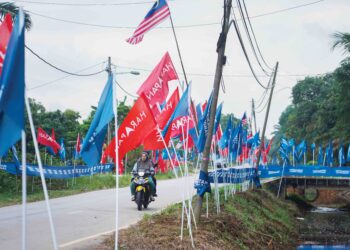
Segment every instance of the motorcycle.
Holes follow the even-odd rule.
[[[146,209],[148,206],[151,201],[152,203],[151,196],[151,191],[150,187],[148,183],[149,182],[149,178],[152,178],[150,170],[145,172],[143,171],[138,171],[137,173],[133,173],[134,176],[133,181],[135,184],[135,201],[137,205],[138,210],[140,211],[142,210],[142,206]]]

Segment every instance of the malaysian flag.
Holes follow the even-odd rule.
[[[134,32],[132,36],[133,37],[128,38],[126,41],[131,44],[137,44],[143,40],[144,34],[160,23],[164,20],[169,16],[170,16],[170,11],[168,6],[166,0],[157,0],[154,4],[151,9],[147,14],[144,19],[139,25]]]

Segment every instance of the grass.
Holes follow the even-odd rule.
[[[50,180],[46,179],[47,186],[49,190],[49,198],[57,198],[81,193],[111,188],[115,188],[115,175],[111,174],[92,175],[92,178],[88,177],[84,177],[76,178],[73,186],[73,179],[65,180],[52,180],[50,183]],[[42,190],[40,178],[36,177],[34,178],[30,177],[27,181],[27,201],[32,202],[39,201],[44,199],[44,195]],[[8,191],[0,190],[0,207],[18,204],[22,201],[21,187],[19,184],[18,188],[19,192],[13,191]],[[119,177],[119,187],[126,187],[130,185],[131,175],[124,175]],[[171,179],[175,177],[171,171],[167,173],[161,173],[156,175],[157,180],[164,180]]]
[[[297,241],[297,224],[295,217],[298,213],[297,208],[289,202],[278,200],[269,191],[259,190],[250,191],[230,196],[224,203],[224,197],[222,189],[221,192],[221,214],[216,214],[216,203],[214,199],[214,193],[210,195],[209,204],[209,216],[207,219],[203,213],[197,231],[193,226],[194,233],[195,249],[284,249],[282,250],[294,249]],[[185,226],[185,237],[181,242],[180,238],[181,210],[181,203],[169,206],[160,213],[152,215],[147,214],[138,224],[129,228],[119,232],[119,245],[121,249],[141,249],[133,243],[138,242],[142,242],[142,249],[191,249],[190,239],[188,235],[188,231]],[[112,249],[114,246],[114,236],[109,236],[103,244],[95,249]]]

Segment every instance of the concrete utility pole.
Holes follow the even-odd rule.
[[[225,50],[227,37],[230,25],[230,19],[232,3],[232,0],[224,0],[224,17],[222,26],[222,30],[219,37],[217,44],[217,51],[218,55],[213,89],[213,97],[210,109],[210,112],[208,132],[204,149],[202,158],[201,167],[201,171],[208,173],[208,167],[210,156],[210,151],[213,133],[216,110],[218,99],[220,84],[222,77],[223,67],[226,62]],[[195,215],[196,221],[199,221],[201,213],[203,201],[203,197],[198,196],[197,202],[194,213]]]
[[[264,124],[261,137],[261,141],[258,153],[258,156],[256,166],[256,168],[257,170],[260,162],[262,148],[263,148],[265,143],[264,142],[266,127],[269,114],[271,103],[272,98],[275,85],[278,68],[279,63],[277,62],[275,67],[272,84],[267,108],[265,118]]]

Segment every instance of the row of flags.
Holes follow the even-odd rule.
[[[305,140],[303,140],[298,144],[296,144],[294,139],[290,139],[282,138],[279,149],[279,154],[282,160],[288,164],[300,164],[304,157],[304,164],[306,164],[307,144]],[[322,145],[319,145],[317,154],[317,158],[315,157],[316,151],[316,144],[312,143],[309,147],[312,153],[314,164],[316,161],[318,166],[334,166],[334,155],[333,144],[330,140],[323,151]],[[343,143],[341,143],[338,150],[338,162],[339,166],[343,166],[350,162],[350,143],[346,152]]]
[[[212,93],[204,104],[199,104],[194,108],[191,98],[191,84],[188,85],[181,96],[178,88],[169,96],[169,82],[179,79],[176,70],[167,51],[154,69],[137,91],[139,96],[129,113],[118,129],[118,158],[122,160],[126,153],[141,145],[147,150],[159,150],[158,155],[171,144],[170,139],[175,138],[188,148],[193,148],[198,154],[203,152],[208,132],[210,111],[212,100]],[[19,140],[24,126],[24,20],[17,18],[7,46],[2,44],[6,39],[0,39],[0,53],[7,48],[0,80],[0,142],[0,156]],[[96,165],[110,157],[116,159],[115,150],[116,146],[114,138],[103,151],[108,124],[114,118],[113,105],[113,89],[114,75],[110,73],[106,84],[102,92],[95,115],[84,140],[80,142],[79,134],[77,140],[76,151],[82,158],[87,165]],[[249,130],[247,118],[245,112],[238,125],[234,129],[231,117],[225,132],[221,130],[220,122],[223,103],[217,107],[213,134],[212,151],[219,150],[220,155],[245,160],[257,150],[259,135],[253,136]],[[53,129],[50,135],[39,127],[37,140],[55,155],[58,154],[63,159],[67,158],[63,138],[58,144]],[[158,1],[145,20],[159,13],[167,8],[166,1]],[[0,28],[0,34],[10,29],[7,22],[8,18],[6,17]],[[135,32],[135,39],[139,41],[144,34]],[[165,19],[162,14],[157,21]],[[19,16],[24,14],[20,11]]]

